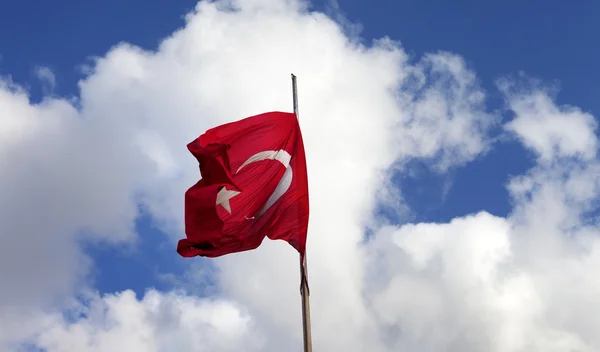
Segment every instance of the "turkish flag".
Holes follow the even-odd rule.
[[[184,257],[202,256],[213,257],[257,248],[265,237],[284,240],[291,244],[300,254],[304,256],[309,215],[309,205],[307,173],[304,146],[297,118],[294,113],[268,112],[211,129],[187,145],[188,149],[198,160],[202,179],[185,192],[185,230],[187,238],[179,241],[177,251]]]

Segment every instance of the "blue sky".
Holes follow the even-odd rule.
[[[514,117],[496,83],[501,78],[525,75],[557,88],[556,103],[573,105],[596,116],[600,116],[600,70],[596,69],[600,54],[597,36],[600,31],[600,2],[530,1],[515,1],[374,0],[370,1],[338,0],[338,10],[348,21],[362,25],[361,39],[365,46],[384,36],[400,41],[403,49],[417,62],[426,52],[448,51],[462,56],[487,94],[486,108],[506,122]],[[36,67],[50,67],[56,78],[56,85],[50,95],[58,97],[78,96],[77,82],[84,77],[80,67],[91,63],[90,57],[103,56],[118,43],[127,42],[154,51],[160,42],[185,24],[183,16],[194,8],[196,0],[147,1],[135,0],[107,0],[100,2],[65,0],[51,2],[23,1],[3,1],[0,5],[0,74],[28,89],[32,102],[39,102],[44,94],[43,86],[35,74]],[[506,186],[510,177],[522,174],[535,164],[535,155],[513,139],[498,139],[487,153],[466,164],[437,173],[426,160],[411,160],[407,172],[394,174],[392,180],[400,189],[411,211],[406,218],[392,218],[393,223],[418,222],[445,222],[483,210],[500,217],[508,217],[513,208]],[[140,298],[150,287],[165,292],[180,286],[165,277],[180,277],[183,281],[190,264],[176,254],[173,241],[154,223],[150,215],[145,214],[136,221],[136,229],[144,237],[130,248],[85,241],[84,249],[94,262],[91,276],[99,293],[112,293],[132,288]],[[332,2],[312,2],[312,9],[331,14]],[[202,265],[211,266],[210,260],[194,259]],[[492,135],[499,136],[502,132],[497,128],[492,130]],[[183,149],[188,141],[182,139],[180,144]]]
[[[426,52],[444,50],[460,53],[476,71],[490,94],[494,94],[493,83],[495,79],[522,71],[531,76],[550,82],[558,81],[561,88],[559,100],[593,111],[599,110],[597,99],[599,88],[592,83],[598,81],[600,73],[591,69],[600,56],[600,48],[595,44],[595,36],[600,26],[595,19],[600,11],[599,5],[592,2],[582,2],[574,6],[561,1],[507,1],[501,2],[457,1],[376,1],[369,2],[338,0],[339,8],[351,22],[363,24],[362,36],[366,42],[386,35],[396,40],[400,40],[408,52],[418,56]],[[150,3],[135,0],[125,1],[110,0],[99,3],[64,1],[55,4],[24,1],[3,3],[1,15],[2,73],[11,75],[18,82],[28,83],[34,87],[31,71],[35,65],[45,65],[55,69],[59,83],[57,94],[73,94],[76,80],[80,77],[76,69],[91,56],[102,55],[118,42],[125,41],[149,49],[155,49],[159,41],[184,24],[183,16],[195,7],[196,1],[154,1]],[[327,2],[312,2],[314,10],[327,10]]]

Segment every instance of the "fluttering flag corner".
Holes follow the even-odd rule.
[[[177,251],[183,258],[196,256],[215,257],[257,248],[265,238],[285,240],[303,256],[305,252],[309,214],[308,180],[304,146],[298,121],[295,113],[277,112],[268,112],[210,129],[189,144],[188,149],[199,163],[201,179],[185,192],[185,228],[186,238],[179,241]]]

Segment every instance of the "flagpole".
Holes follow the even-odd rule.
[[[306,257],[306,252],[303,257],[301,254],[299,259],[300,267],[300,271],[301,285],[300,289],[302,302],[302,311],[303,333],[304,352],[312,352],[311,324],[310,321],[310,307],[308,281],[308,275]],[[299,120],[297,85],[296,76],[291,73],[293,96],[293,110]]]

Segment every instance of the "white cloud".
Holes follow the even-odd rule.
[[[595,134],[597,123],[591,114],[583,112],[579,108],[570,106],[556,107],[546,91],[538,87],[534,87],[529,91],[520,91],[516,89],[509,82],[500,82],[500,89],[507,95],[508,105],[515,113],[517,117],[507,124],[506,128],[517,135],[525,145],[533,150],[538,156],[541,162],[547,162],[558,157],[565,157],[578,156],[587,160],[595,158],[597,150],[597,140]]]
[[[101,297],[93,296],[83,305],[74,306],[67,312],[78,317],[75,321],[56,314],[46,318],[41,333],[29,337],[29,342],[48,351],[78,352],[83,351],[105,352],[120,351],[241,351],[259,351],[265,337],[257,329],[250,316],[234,303],[222,300],[205,300],[176,293],[162,294],[155,291],[148,291],[139,301],[130,290],[118,294]]]
[[[381,229],[370,246],[372,272],[379,270],[369,287],[375,314],[380,323],[379,331],[392,331],[388,346],[390,350],[515,351],[596,351],[600,346],[596,331],[600,326],[600,306],[595,298],[599,292],[600,282],[595,273],[600,257],[600,243],[595,216],[591,216],[596,209],[600,192],[597,161],[580,164],[578,155],[593,155],[596,142],[594,135],[587,147],[575,155],[554,154],[554,159],[544,160],[525,175],[512,179],[508,187],[515,205],[513,212],[508,218],[495,217],[485,212],[457,219],[447,224],[411,224],[396,228],[388,226]],[[557,106],[548,98],[548,108],[532,112],[515,110],[516,120],[526,117],[543,123],[568,117],[571,112]],[[515,98],[528,102],[540,95],[533,91],[533,97],[524,95]]]
[[[466,163],[488,149],[487,130],[497,119],[485,111],[485,96],[461,57],[448,53],[429,54],[415,63],[394,40],[383,39],[367,46],[348,36],[324,14],[305,12],[305,2],[269,0],[201,2],[184,27],[162,42],[156,53],[122,43],[98,60],[80,85],[79,111],[64,99],[48,98],[38,105],[30,104],[24,91],[5,82],[0,89],[0,203],[0,278],[0,325],[0,348],[26,340],[52,351],[113,351],[125,346],[128,351],[204,351],[301,350],[298,257],[286,243],[266,241],[258,250],[215,259],[224,298],[213,302],[176,293],[162,294],[151,291],[138,301],[131,292],[92,298],[73,308],[87,313],[66,319],[57,313],[74,293],[86,291],[87,260],[78,245],[82,238],[122,244],[145,239],[132,231],[139,200],[172,236],[175,257],[175,240],[182,236],[183,192],[198,179],[197,167],[184,145],[209,127],[265,111],[291,109],[290,72],[299,76],[300,116],[308,157],[312,213],[308,246],[314,345],[316,350],[343,351],[394,351],[400,349],[427,351],[589,351],[600,348],[595,331],[600,324],[596,298],[600,285],[592,275],[600,260],[594,229],[584,213],[593,209],[598,193],[593,126],[589,115],[559,106],[537,94],[506,94],[516,117],[507,127],[542,157],[540,165],[508,185],[516,207],[509,218],[494,217],[484,212],[445,223],[381,227],[372,241],[364,245],[365,226],[374,226],[373,211],[380,200],[401,210],[402,205],[389,200],[398,190],[388,189],[389,171],[413,158],[425,158],[440,170]],[[583,155],[590,163],[563,165],[545,161]],[[568,118],[576,126],[560,127]]]
[[[428,54],[414,68],[410,68],[412,75],[409,80],[405,81],[406,95],[401,101],[409,118],[400,120],[402,137],[396,137],[395,141],[400,144],[400,156],[438,157],[437,168],[443,171],[453,165],[459,165],[471,160],[486,149],[486,135],[482,133],[496,123],[496,117],[486,112],[484,102],[485,94],[478,86],[475,74],[467,68],[461,57],[445,52],[434,54]]]
[[[128,146],[110,143],[111,133],[106,134],[106,127],[88,120],[64,100],[47,99],[36,105],[30,104],[24,92],[2,83],[0,90],[0,109],[4,112],[0,116],[0,133],[3,137],[0,142],[0,182],[2,186],[0,204],[0,275],[3,279],[3,288],[0,292],[0,305],[24,304],[52,300],[58,295],[68,292],[85,271],[87,264],[76,242],[79,232],[88,233],[90,238],[100,238],[110,241],[124,241],[132,238],[133,221],[138,212],[132,194],[144,179],[144,163]],[[140,175],[129,173],[130,168],[139,168]]]
[[[48,93],[52,92],[56,85],[56,78],[54,72],[48,67],[42,66],[38,66],[35,70],[35,74],[44,86],[44,90]]]

